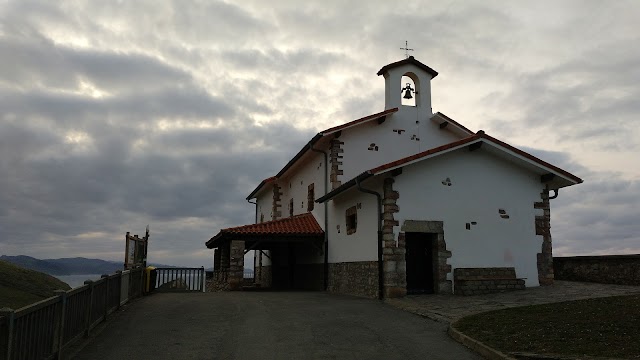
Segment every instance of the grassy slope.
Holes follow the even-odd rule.
[[[22,268],[4,261],[0,261],[0,308],[5,307],[16,309],[41,300],[45,299],[54,295],[53,291],[59,289],[66,290],[70,289],[69,285],[49,275],[35,271]]]
[[[574,301],[551,304],[530,306],[494,311],[471,316],[462,319],[454,325],[456,329],[503,352],[527,352],[543,354],[551,354],[616,357],[640,360],[640,295],[632,295]]]

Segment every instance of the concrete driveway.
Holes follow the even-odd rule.
[[[93,337],[76,355],[76,359],[334,359],[481,359],[446,335],[446,325],[400,310],[378,301],[316,292],[221,292],[217,293],[160,293],[138,300],[113,316],[99,333]]]

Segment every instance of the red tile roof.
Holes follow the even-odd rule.
[[[446,115],[440,112],[437,112],[437,113],[433,115],[438,115],[442,117],[448,122],[452,124],[461,129],[469,134],[473,135],[475,133],[461,124],[452,119]]]
[[[434,154],[462,145],[472,142],[479,139],[481,135],[473,135],[466,138],[456,141],[434,148],[394,161],[387,163],[367,171],[375,175],[382,172],[388,169],[399,166],[418,159]]]
[[[330,128],[320,132],[324,136],[325,136],[343,129],[357,125],[362,123],[380,118],[387,115],[398,111],[398,107],[390,109],[384,111],[361,118],[335,127]]]
[[[450,143],[416,154],[391,162],[369,170],[373,174],[377,174],[394,167],[434,154],[469,143],[479,139],[484,139],[518,154],[538,164],[548,168],[572,180],[577,183],[583,183],[582,179],[562,169],[540,159],[524,151],[488,135],[481,130],[476,134],[460,140]]]
[[[288,169],[296,163],[298,159],[304,155],[315,143],[321,139],[338,131],[365,123],[369,121],[376,120],[398,111],[397,106],[396,108],[388,109],[384,111],[374,114],[334,127],[325,130],[318,133],[282,168],[276,176],[264,180],[245,198],[248,200],[252,199],[262,188],[266,184],[275,180],[284,173]]]
[[[448,150],[467,145],[472,143],[485,141],[497,145],[502,148],[513,152],[555,172],[564,176],[577,184],[582,183],[582,179],[562,169],[540,159],[528,153],[484,133],[481,129],[477,134],[434,148],[403,158],[382,165],[364,172],[350,180],[316,200],[318,202],[324,202],[330,199],[370,177],[383,173],[387,171],[430,156],[432,155],[436,156]]]
[[[272,176],[261,181],[257,187],[252,191],[246,199],[248,200],[252,199],[255,194],[265,185],[274,181],[277,179],[275,176]]]
[[[207,248],[212,248],[217,247],[220,241],[229,240],[239,240],[271,236],[282,237],[314,237],[321,238],[324,236],[324,232],[311,212],[291,217],[255,224],[246,225],[223,229],[216,235],[206,242]]]

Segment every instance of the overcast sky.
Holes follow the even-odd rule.
[[[252,223],[255,209],[243,199],[263,178],[274,175],[317,131],[384,110],[384,80],[375,73],[384,65],[404,58],[404,40],[415,50],[410,54],[441,73],[432,83],[433,107],[475,131],[480,130],[531,152],[583,178],[586,183],[563,190],[552,204],[552,230],[555,255],[640,253],[640,16],[640,1],[628,1],[365,1],[347,5],[345,1],[86,1],[0,1],[0,254],[24,254],[41,258],[80,256],[122,261],[125,231],[143,235],[146,224],[151,225],[150,261],[174,265],[211,266],[211,253],[203,244],[221,228]]]

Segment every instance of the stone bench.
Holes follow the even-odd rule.
[[[473,295],[493,293],[525,289],[525,279],[516,277],[515,268],[511,267],[494,267],[490,268],[458,268],[454,269],[454,282],[456,295]]]

